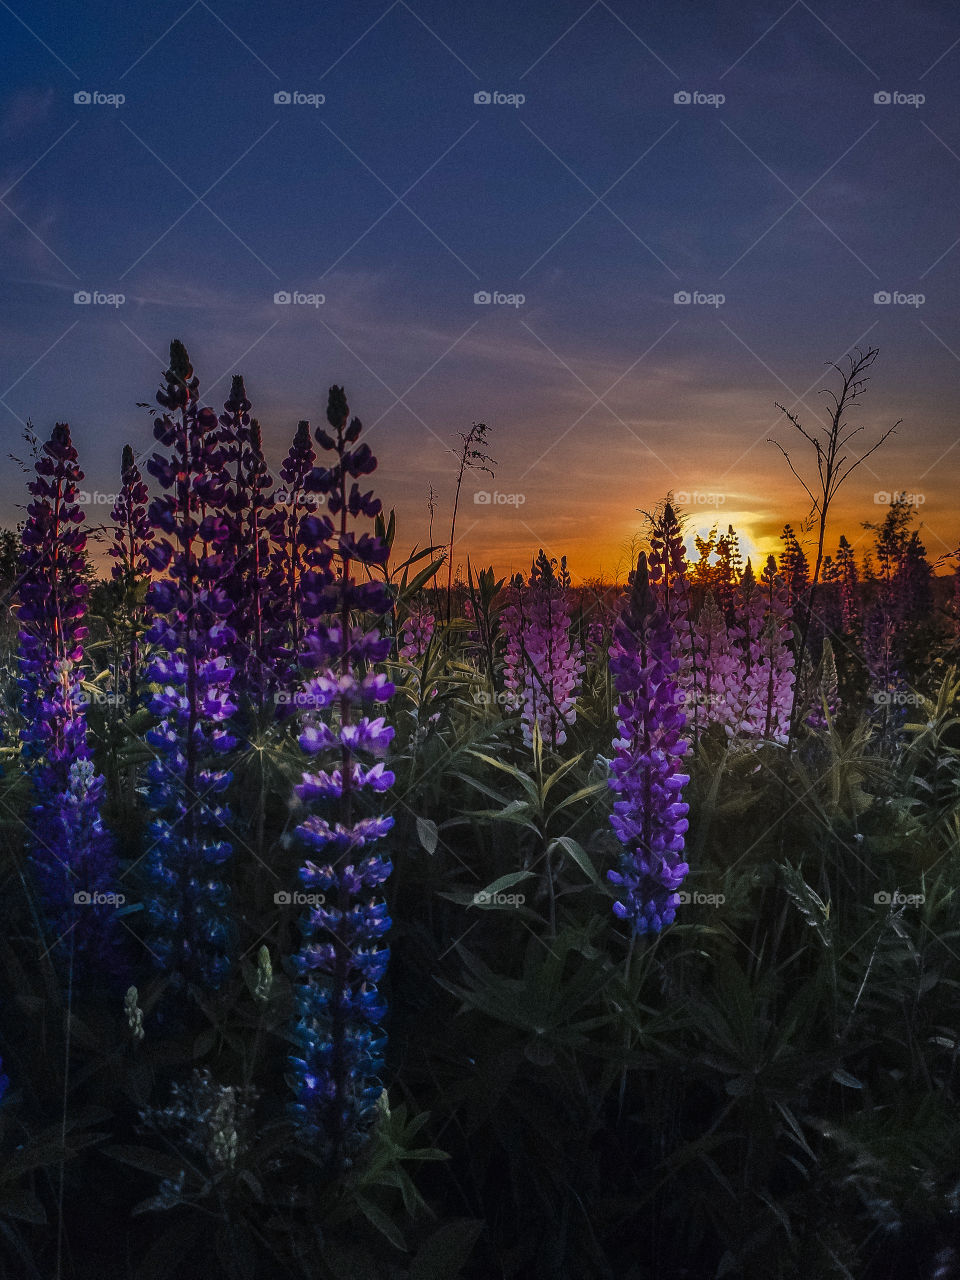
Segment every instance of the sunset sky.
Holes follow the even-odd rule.
[[[445,539],[456,476],[457,432],[487,422],[496,475],[467,476],[461,504],[458,560],[525,570],[539,547],[568,559],[575,578],[622,570],[625,544],[666,491],[690,495],[691,527],[734,523],[748,551],[771,550],[786,519],[798,526],[810,505],[769,437],[796,444],[774,403],[780,400],[812,429],[823,418],[827,365],[858,345],[881,348],[868,393],[854,418],[865,446],[901,417],[902,428],[842,489],[828,540],[866,538],[860,523],[882,516],[876,493],[915,492],[931,558],[956,548],[960,533],[955,497],[960,459],[960,112],[960,12],[944,5],[763,3],[642,6],[584,0],[451,6],[435,0],[256,6],[246,0],[25,6],[0,4],[5,73],[0,99],[0,432],[4,454],[19,452],[26,419],[44,436],[58,419],[70,422],[92,494],[115,491],[122,444],[151,452],[149,413],[172,336],[187,344],[206,402],[220,406],[240,370],[276,466],[302,416],[321,423],[330,382],[342,383],[380,461],[376,490],[397,511],[400,546],[426,541],[428,484],[440,494],[435,533]],[[6,460],[0,472],[0,521],[16,523],[24,477]],[[274,302],[281,291],[323,296],[323,304]],[[74,302],[79,292],[124,297],[122,304]],[[724,301],[675,302],[683,292]],[[476,304],[480,291],[514,299]]]

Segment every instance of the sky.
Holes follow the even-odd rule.
[[[931,559],[957,548],[960,526],[955,497],[960,459],[960,115],[957,111],[960,11],[952,5],[762,3],[641,6],[621,0],[499,0],[476,6],[427,0],[255,6],[247,0],[34,6],[0,0],[5,69],[0,108],[0,523],[16,523],[24,477],[10,461],[28,418],[41,435],[69,420],[85,472],[92,521],[105,520],[126,441],[144,458],[153,450],[149,411],[174,336],[188,346],[204,402],[220,407],[240,371],[276,467],[301,417],[322,424],[329,384],[342,384],[380,462],[376,491],[397,513],[399,548],[427,542],[429,485],[438,493],[435,540],[444,542],[456,483],[458,433],[484,421],[496,475],[468,474],[462,489],[456,561],[526,570],[539,548],[567,559],[574,578],[625,576],[627,547],[649,511],[671,490],[697,530],[734,523],[749,554],[771,551],[786,520],[798,528],[811,505],[771,438],[781,441],[807,478],[811,468],[778,402],[812,431],[827,419],[822,388],[838,385],[830,366],[858,347],[879,347],[867,393],[855,407],[851,461],[901,418],[897,433],[850,476],[831,515],[828,550],[843,531],[863,551],[890,492],[911,493]]]

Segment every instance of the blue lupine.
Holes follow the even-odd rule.
[[[226,908],[230,892],[221,872],[233,849],[224,835],[232,818],[223,796],[233,776],[218,760],[236,744],[224,725],[236,709],[229,692],[234,672],[224,654],[236,641],[227,621],[233,606],[223,586],[233,562],[221,549],[231,541],[232,522],[222,514],[224,475],[215,411],[198,406],[198,383],[183,345],[174,341],[166,381],[156,398],[167,411],[155,424],[154,434],[171,456],[154,454],[146,466],[166,492],[152,503],[150,513],[158,535],[150,550],[151,567],[165,575],[152,583],[147,598],[156,618],[147,638],[163,652],[147,668],[147,679],[160,685],[150,704],[161,723],[146,735],[156,754],[148,769],[150,807],[154,810],[146,868],[150,951],[161,968],[174,976],[174,987],[190,981],[216,989],[229,971],[232,931]]]
[[[106,781],[94,769],[88,744],[81,676],[88,585],[84,580],[86,535],[81,526],[85,518],[76,502],[79,483],[83,478],[67,424],[57,424],[35,461],[36,478],[27,486],[33,495],[22,536],[22,575],[18,590],[19,666],[23,703],[22,752],[37,801],[29,813],[30,858],[47,922],[58,935],[66,937],[86,968],[115,973],[119,966],[119,941],[112,908],[95,897],[116,892],[117,872],[113,843],[99,816]]]
[[[680,772],[680,759],[689,745],[681,738],[686,722],[676,678],[678,659],[672,654],[673,632],[666,615],[650,588],[645,554],[640,554],[633,578],[631,593],[615,625],[610,666],[620,698],[617,707],[619,737],[615,740],[610,787],[618,796],[610,821],[623,847],[618,870],[608,871],[607,877],[622,893],[612,908],[619,919],[628,920],[635,934],[656,933],[674,920],[679,899],[676,892],[690,868],[681,860],[689,806],[680,799],[689,776]]]
[[[381,618],[390,610],[391,598],[383,583],[355,580],[350,571],[354,562],[366,568],[385,563],[389,549],[379,537],[349,532],[348,518],[377,516],[382,505],[369,493],[361,494],[355,478],[373,471],[377,463],[366,444],[354,447],[362,429],[359,419],[351,420],[342,388],[332,387],[326,415],[337,436],[317,430],[319,445],[337,455],[333,467],[313,470],[311,488],[328,494],[328,509],[339,528],[327,517],[324,526],[337,558],[337,567],[316,573],[303,610],[313,623],[305,641],[304,663],[317,673],[303,684],[303,699],[308,707],[299,742],[305,753],[319,756],[325,767],[304,775],[296,793],[307,812],[294,833],[298,846],[310,855],[298,874],[306,890],[319,892],[323,901],[301,919],[302,948],[291,960],[298,1017],[293,1032],[299,1051],[290,1057],[296,1101],[292,1107],[302,1138],[317,1148],[331,1174],[348,1167],[371,1128],[380,1094],[385,1036],[380,1027],[386,1009],[377,987],[387,968],[389,949],[379,943],[392,923],[377,892],[393,869],[388,859],[370,849],[393,827],[393,818],[360,813],[365,793],[383,793],[395,780],[381,762],[361,763],[383,756],[394,733],[382,717],[368,714],[393,695],[393,684],[371,668],[389,655],[391,638],[380,633]],[[363,614],[374,616],[370,630],[359,624]]]

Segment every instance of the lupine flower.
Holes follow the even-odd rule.
[[[233,564],[222,584],[234,608],[227,621],[236,638],[229,650],[230,661],[237,674],[237,685],[261,701],[274,681],[268,650],[272,601],[267,580],[269,564],[268,516],[271,506],[272,481],[263,456],[260,424],[249,415],[251,407],[241,375],[235,375],[219,421],[220,462],[226,479],[220,500],[231,532],[219,547],[218,553]]]
[[[403,643],[399,651],[400,658],[405,661],[416,664],[422,660],[430,643],[435,627],[435,617],[422,597],[411,609],[403,623],[401,631]]]
[[[622,894],[612,907],[618,918],[628,920],[635,934],[656,933],[673,921],[679,900],[677,892],[689,868],[682,860],[688,808],[680,796],[690,777],[680,771],[680,760],[688,747],[682,736],[686,723],[676,679],[678,663],[672,652],[673,637],[667,616],[650,589],[645,555],[640,554],[630,596],[615,625],[610,666],[620,698],[617,708],[618,728],[610,785],[619,798],[614,804],[611,822],[624,849],[618,869],[606,874]]]
[[[744,680],[747,702],[738,729],[747,735],[784,745],[788,742],[793,701],[794,657],[788,643],[793,634],[789,622],[792,610],[787,600],[787,589],[778,571],[774,557],[770,556],[752,600],[752,616],[748,629],[748,656],[749,673]]]
[[[539,721],[542,738],[555,749],[566,741],[565,727],[575,723],[577,695],[584,667],[582,651],[571,630],[570,578],[564,556],[557,571],[557,561],[548,559],[541,548],[526,586],[518,574],[508,592],[508,603],[501,615],[506,637],[504,685],[522,702],[521,721],[523,740],[527,746],[532,745],[534,723]]]
[[[825,639],[819,669],[812,686],[808,712],[805,718],[806,725],[815,730],[822,731],[828,728],[827,712],[831,720],[835,718],[839,710],[838,675],[832,645],[829,639]]]
[[[225,911],[229,893],[220,869],[233,853],[225,834],[232,817],[222,797],[233,776],[219,765],[219,758],[236,744],[224,726],[236,708],[229,695],[233,671],[224,655],[237,639],[226,621],[234,607],[222,585],[234,567],[222,548],[232,540],[233,525],[221,512],[224,481],[222,449],[217,441],[217,417],[212,409],[198,407],[198,383],[183,345],[174,341],[166,383],[156,397],[167,412],[155,423],[154,435],[170,455],[154,454],[147,466],[166,492],[151,504],[150,514],[159,535],[151,550],[151,565],[165,575],[152,583],[147,598],[156,618],[147,638],[164,652],[147,669],[148,678],[162,687],[152,696],[152,709],[161,721],[146,737],[156,756],[148,768],[149,802],[156,815],[151,827],[146,877],[152,893],[146,909],[151,931],[148,947],[161,968],[173,974],[175,987],[191,980],[216,989],[229,970],[230,925]]]
[[[693,697],[697,658],[694,642],[694,622],[689,569],[681,522],[671,503],[667,502],[659,516],[651,517],[650,545],[651,549],[648,567],[650,588],[665,613],[673,632],[673,654],[678,663],[676,678],[678,686],[684,695]]]
[[[292,445],[280,469],[278,487],[273,496],[273,507],[264,521],[272,539],[269,584],[274,597],[276,621],[273,656],[290,681],[294,679],[303,636],[317,614],[313,609],[309,618],[304,613],[305,597],[314,603],[328,580],[326,572],[332,557],[329,541],[334,530],[328,515],[319,513],[324,496],[312,488],[316,457],[311,440],[309,423],[304,420],[299,423]]]
[[[99,817],[106,780],[95,771],[88,746],[81,677],[87,585],[84,580],[86,535],[81,526],[84,518],[76,502],[79,481],[83,478],[67,424],[57,424],[35,462],[36,478],[27,486],[33,495],[22,536],[22,575],[19,587],[19,685],[23,693],[22,754],[33,784],[35,803],[29,815],[30,857],[47,921],[58,936],[70,937],[72,947],[88,967],[114,972],[119,966],[119,941],[112,908],[96,898],[116,891],[116,861],[112,842]]]
[[[390,654],[391,638],[380,630],[393,601],[383,582],[357,580],[351,570],[355,562],[366,570],[386,562],[388,547],[380,537],[350,531],[351,520],[376,517],[382,506],[370,493],[361,493],[355,479],[374,470],[377,462],[366,444],[356,445],[363,425],[350,415],[343,388],[331,387],[326,417],[336,435],[317,430],[319,445],[336,456],[330,468],[318,468],[311,479],[316,491],[328,494],[327,507],[337,524],[334,539],[337,570],[318,571],[309,603],[314,624],[305,641],[304,662],[316,672],[302,687],[309,711],[299,740],[303,751],[319,760],[313,772],[306,772],[295,793],[307,812],[294,833],[297,844],[309,856],[299,871],[305,889],[323,894],[323,903],[301,919],[302,948],[291,960],[298,1017],[292,1032],[299,1049],[290,1059],[296,1100],[292,1107],[302,1138],[318,1149],[331,1175],[349,1167],[373,1124],[382,1087],[385,1003],[376,988],[387,968],[389,949],[380,943],[391,922],[379,891],[393,867],[375,848],[393,827],[393,818],[367,813],[367,805],[395,781],[381,761],[395,732],[374,709],[389,700],[395,687],[372,668]],[[367,628],[359,623],[364,613],[375,621]]]
[[[851,635],[859,632],[860,626],[859,593],[859,576],[853,550],[845,536],[841,535],[839,542],[837,557],[838,576],[840,585],[841,613],[841,621],[844,634]]]
[[[692,689],[686,700],[692,703],[692,712],[688,712],[688,720],[699,726],[715,723],[728,727],[732,724],[731,700],[735,697],[740,678],[740,663],[733,649],[726,622],[712,591],[708,591],[695,628],[694,641],[697,660],[693,674]]]
[[[128,592],[133,591],[149,578],[150,570],[148,555],[153,536],[153,528],[147,512],[149,492],[136,463],[132,447],[124,445],[121,461],[121,487],[111,514],[115,536],[108,553],[115,561],[111,571],[112,578]],[[128,690],[128,708],[133,709],[137,698],[140,657],[139,646],[144,610],[135,603],[130,606],[128,643],[124,663],[126,670]]]

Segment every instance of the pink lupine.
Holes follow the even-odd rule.
[[[435,629],[435,616],[429,609],[425,601],[422,599],[413,605],[401,628],[401,632],[403,643],[399,651],[400,659],[415,664],[421,662],[428,648]]]
[[[574,724],[576,717],[576,701],[584,666],[582,649],[571,633],[571,614],[570,578],[564,557],[557,572],[555,560],[549,560],[541,548],[526,585],[518,573],[508,591],[508,603],[502,614],[506,640],[504,685],[522,702],[521,725],[525,745],[532,745],[534,724],[539,723],[542,738],[554,749],[566,741],[565,727]]]
[[[695,628],[694,641],[697,663],[693,674],[692,689],[686,698],[689,705],[687,718],[694,732],[710,723],[718,723],[726,727],[732,723],[731,698],[739,683],[740,663],[733,649],[726,621],[712,592],[708,591]]]

